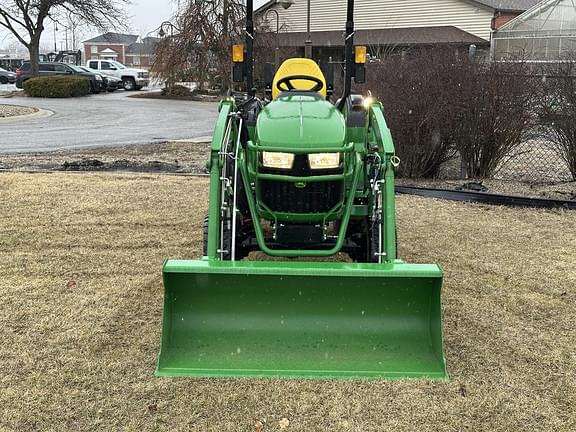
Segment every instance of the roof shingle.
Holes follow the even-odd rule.
[[[542,0],[473,0],[479,3],[483,4],[497,10],[516,11],[525,11],[531,8],[540,2]]]
[[[129,45],[134,43],[138,41],[139,35],[132,35],[110,32],[103,34],[94,38],[84,41],[84,43],[105,43],[116,44]]]
[[[129,45],[126,50],[126,54],[141,55],[154,55],[156,51],[156,46],[160,39],[154,38],[145,38],[142,43],[134,43]]]

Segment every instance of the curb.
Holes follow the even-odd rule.
[[[576,210],[576,201],[571,201],[548,199],[532,198],[504,195],[474,192],[458,191],[439,189],[412,187],[397,186],[395,191],[399,194],[415,195],[430,198],[436,198],[454,201],[494,205],[513,207],[528,208],[557,209]]]
[[[207,143],[211,143],[212,141],[212,136],[204,136],[200,137],[183,139],[172,140],[168,140],[169,142],[178,143],[190,143],[194,144]]]
[[[37,109],[37,111],[33,113],[29,114],[9,117],[4,118],[0,118],[0,123],[9,123],[29,120],[36,119],[46,118],[55,115],[53,111],[42,109]]]
[[[14,90],[10,91],[6,91],[0,92],[0,98],[4,98],[7,99],[19,96],[23,94],[25,92],[22,90]]]

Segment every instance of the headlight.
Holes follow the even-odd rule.
[[[366,97],[363,102],[364,108],[367,110],[374,104],[375,100],[373,97]]]
[[[308,157],[311,170],[334,169],[340,167],[340,160],[341,156],[340,153],[319,153],[317,154],[309,154]]]
[[[97,81],[102,81],[102,76],[98,75],[95,76],[95,77]]]
[[[268,152],[263,152],[262,155],[263,163],[264,167],[270,168],[281,169],[285,169],[287,170],[292,169],[294,163],[295,155],[290,153]]]

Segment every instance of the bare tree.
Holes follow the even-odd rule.
[[[45,29],[44,24],[46,19],[52,19],[57,21],[60,16],[71,16],[102,29],[112,26],[122,26],[124,15],[122,5],[129,3],[129,0],[0,0],[0,27],[4,27],[13,34],[15,38],[28,49],[30,55],[31,69],[33,75],[37,75],[38,71],[40,40]]]
[[[242,1],[236,0],[216,0],[209,2],[199,1],[187,2],[179,13],[175,24],[176,33],[168,35],[158,46],[153,70],[166,80],[168,88],[178,79],[185,79],[197,82],[201,90],[205,83],[218,81],[224,91],[231,87],[230,78],[231,73],[230,50],[231,44],[242,41],[245,12],[245,8]]]
[[[463,165],[469,178],[488,178],[494,175],[505,157],[520,145],[526,134],[535,124],[534,107],[538,80],[530,75],[526,63],[519,61],[514,62],[496,63],[481,65],[463,63],[458,72],[459,84],[453,91],[456,96],[456,106],[454,134],[456,146],[463,160]]]
[[[82,17],[72,13],[66,13],[65,16],[63,25],[67,33],[67,38],[70,37],[70,42],[71,50],[77,50],[79,47],[81,38],[85,35],[83,30],[87,27],[84,26],[85,23]]]
[[[399,174],[404,177],[417,178],[433,178],[439,176],[442,165],[453,157],[455,153],[453,136],[455,111],[453,87],[457,86],[457,76],[455,72],[459,66],[453,49],[440,47],[431,49],[426,48],[414,49],[405,57],[393,55],[384,56],[377,62],[370,64],[367,73],[368,81],[364,88],[373,92],[384,104],[386,116],[394,137],[397,154],[402,160]]]

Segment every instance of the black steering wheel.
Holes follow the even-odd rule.
[[[306,90],[297,89],[300,91],[313,92],[318,92],[323,89],[325,85],[323,81],[315,76],[303,75],[291,75],[282,78],[277,81],[276,86],[279,91],[291,91],[296,90],[294,86],[291,81],[296,80],[304,80],[312,82],[315,84],[313,88]],[[286,88],[282,88],[283,84]]]

